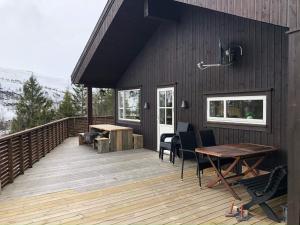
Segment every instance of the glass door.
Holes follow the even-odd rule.
[[[167,88],[161,88],[157,89],[157,150],[159,150],[160,138],[161,134],[166,133],[174,133],[174,101],[175,103],[174,94],[174,87],[169,87]]]

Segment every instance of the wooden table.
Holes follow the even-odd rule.
[[[228,181],[231,178],[244,176],[250,173],[254,176],[258,176],[258,172],[256,170],[257,166],[260,165],[267,155],[272,153],[278,150],[278,148],[271,146],[262,145],[247,143],[243,144],[233,144],[221,145],[209,147],[197,148],[195,152],[207,155],[210,162],[215,170],[217,174],[217,178],[212,180],[208,183],[207,187],[211,188],[215,186],[218,182],[222,181],[225,186],[231,193],[236,199],[241,200],[241,199],[236,193],[233,189]],[[233,158],[234,160],[232,164],[223,172],[217,168],[211,157],[226,158]],[[246,168],[246,172],[241,173],[234,176],[230,176],[226,177],[241,161]],[[250,158],[257,158],[256,162],[251,166],[245,161]]]
[[[125,127],[108,124],[103,124],[99,125],[90,125],[90,130],[107,131],[109,132],[110,146],[110,151],[117,151],[128,150],[133,148],[133,129],[129,127]]]

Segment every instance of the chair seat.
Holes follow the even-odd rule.
[[[160,145],[160,147],[167,150],[171,150],[171,142],[161,142]]]
[[[209,158],[199,158],[199,169],[201,170],[212,167],[212,166],[209,160],[207,159]]]

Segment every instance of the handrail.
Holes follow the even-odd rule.
[[[42,125],[31,128],[18,132],[0,137],[0,141],[4,141],[8,139],[15,138],[13,137],[19,136],[23,134],[27,134],[26,133],[34,131],[45,127],[50,126],[54,124],[68,120],[70,118],[64,118],[59,120],[58,120]]]
[[[16,177],[24,173],[25,170],[32,167],[34,163],[38,161],[43,157],[44,157],[67,138],[75,135],[80,132],[85,132],[88,128],[88,122],[87,117],[68,117],[39,126],[9,135],[0,138],[0,189],[6,185],[13,182]],[[98,124],[105,123],[113,123],[114,121],[112,116],[108,116],[104,117],[93,117],[94,122]]]
[[[67,117],[59,120],[53,121],[43,125],[38,126],[31,128],[18,132],[0,137],[0,141],[4,141],[8,139],[13,138],[20,135],[39,129],[49,126],[56,123],[61,122],[72,119],[86,118],[88,118],[83,116],[80,116],[76,117]],[[112,116],[99,116],[99,118],[112,118]],[[96,116],[95,118],[97,118]]]

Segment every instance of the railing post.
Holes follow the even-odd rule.
[[[51,152],[55,147],[55,128],[53,124],[51,125],[52,133],[52,143]]]
[[[37,140],[36,139],[37,147],[37,161],[39,161],[41,157],[40,154],[40,137],[39,128],[36,132],[36,136]]]
[[[20,143],[20,173],[23,174],[24,174],[24,140],[23,140],[24,138],[23,134],[19,137],[21,138]]]
[[[13,158],[12,145],[12,141],[11,137],[8,141],[8,161],[9,177],[9,182],[12,183],[13,183]]]
[[[29,167],[32,168],[33,164],[33,160],[32,145],[32,134],[33,133],[29,132],[28,137],[29,151]]]
[[[46,151],[45,136],[46,130],[44,126],[42,129],[42,143],[43,153],[43,157],[47,156],[46,155]]]
[[[60,140],[60,145],[63,141],[64,137],[64,131],[62,122],[59,122],[59,126]]]

